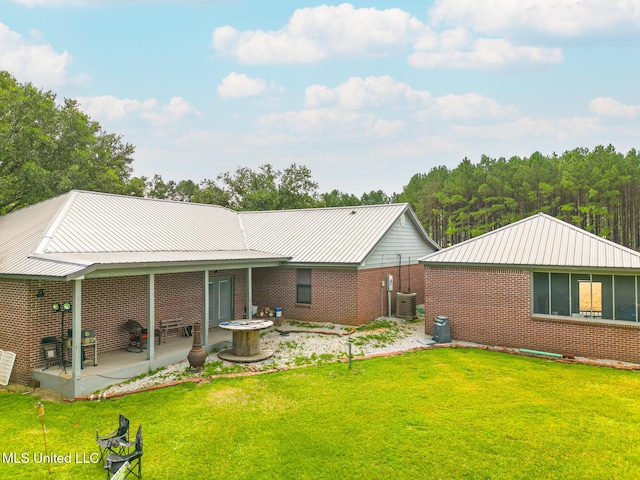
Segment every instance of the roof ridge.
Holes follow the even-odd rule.
[[[561,224],[566,227],[569,227],[581,234],[584,234],[598,241],[617,248],[637,256],[640,257],[640,253],[630,248],[620,244],[614,241],[597,235],[573,224],[569,223],[547,214],[541,212],[537,215],[541,215],[549,219]]]
[[[53,217],[41,239],[37,246],[33,252],[35,254],[46,253],[46,248],[49,243],[75,201],[78,197],[79,191],[75,190],[72,190],[66,194],[68,197]]]
[[[276,213],[287,212],[304,212],[313,211],[330,210],[334,211],[338,209],[354,209],[390,207],[406,206],[410,204],[406,202],[401,202],[399,203],[378,204],[370,205],[339,206],[333,207],[313,207],[294,209],[270,210],[262,210],[242,211],[236,212],[241,215],[254,214]]]

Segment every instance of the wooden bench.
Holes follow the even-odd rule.
[[[164,335],[164,342],[167,343],[167,333],[172,330],[182,330],[183,336],[190,336],[187,327],[192,326],[191,323],[183,321],[183,318],[173,318],[175,319],[159,320],[159,327],[160,333],[159,344],[161,339]]]

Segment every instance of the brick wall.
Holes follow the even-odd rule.
[[[588,322],[565,318],[549,318],[535,317],[530,314],[530,272],[516,269],[482,269],[439,267],[425,267],[425,329],[427,334],[433,334],[433,320],[435,316],[442,315],[449,317],[452,339],[474,342],[487,345],[520,348],[594,358],[619,360],[640,363],[640,326],[636,323],[615,324],[602,322]]]
[[[61,314],[53,312],[51,304],[58,301],[62,302],[71,300],[71,285],[65,282],[55,282],[24,280],[1,280],[0,285],[0,301],[2,305],[0,309],[0,349],[17,353],[11,376],[10,381],[25,384],[31,379],[31,370],[39,365],[44,365],[40,343],[42,337],[51,336],[61,336]],[[42,288],[45,293],[45,297],[36,297],[37,291]],[[65,324],[70,326],[71,318],[68,314],[65,319]]]
[[[296,269],[290,268],[281,269],[277,268],[258,268],[253,270],[253,304],[260,306],[278,307],[283,308],[283,318],[302,321],[329,322],[340,324],[357,324],[357,300],[356,296],[357,278],[357,270],[312,269],[312,299],[310,305],[296,304],[296,286],[297,278]]]
[[[161,320],[180,318],[191,324],[198,323],[202,324],[203,318],[204,278],[204,272],[190,272],[186,273],[155,275],[155,323],[157,328]],[[168,332],[168,337],[175,336],[181,336],[182,332],[178,330],[172,330]],[[145,315],[140,323],[146,326],[146,310]]]
[[[132,319],[137,321],[142,325],[146,327],[148,276],[133,276],[82,280],[82,328],[96,330],[98,347],[98,353],[105,353],[125,348],[129,343],[128,335],[124,327],[127,320]]]
[[[397,267],[361,270],[349,269],[312,269],[312,305],[296,304],[296,269],[262,268],[253,270],[253,303],[259,306],[283,307],[283,317],[294,320],[320,322],[329,322],[346,325],[360,325],[380,316],[387,314],[387,300],[386,289],[381,288],[381,283],[386,280],[387,273],[394,276],[394,294],[392,294],[392,313],[395,313],[396,292],[400,286]],[[418,304],[423,302],[424,274],[422,265],[415,265],[410,268],[406,266],[401,267],[402,289],[406,291],[411,287],[411,291],[417,293]]]
[[[388,315],[388,298],[386,288],[386,281],[387,275],[393,275],[394,289],[391,296],[391,315],[396,315],[396,293],[400,291],[404,293],[416,293],[416,304],[422,304],[424,300],[424,267],[420,264],[409,266],[404,265],[400,269],[400,275],[397,267],[389,267],[376,269],[358,270],[358,325],[365,323],[375,318]],[[381,287],[384,281],[385,287]]]

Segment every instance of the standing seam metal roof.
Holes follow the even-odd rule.
[[[303,263],[358,264],[372,251],[402,214],[406,213],[426,241],[439,248],[425,233],[408,204],[240,213],[218,206],[150,199],[83,191],[72,191],[66,194],[0,217],[0,274],[61,277],[79,272],[91,265],[119,265],[141,263],[196,262],[277,260]]]
[[[640,257],[639,253],[543,213],[540,213],[496,230],[439,251],[421,258],[420,262],[427,264],[444,264],[549,267],[621,269],[625,268],[640,269]]]
[[[383,205],[252,212],[240,212],[240,218],[250,248],[292,256],[290,262],[301,263],[333,263],[358,264],[362,262],[401,215],[410,212],[408,204],[389,204]],[[418,222],[418,226],[426,241],[439,248],[426,234]],[[415,225],[416,220],[412,217]]]

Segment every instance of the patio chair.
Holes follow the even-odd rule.
[[[117,472],[121,473],[122,477],[120,478],[125,478],[132,474],[136,478],[141,479],[141,458],[143,454],[142,425],[140,425],[137,431],[135,442],[135,449],[130,453],[123,455],[112,453],[107,455],[104,467],[107,471],[107,479]],[[124,474],[118,471],[122,468],[125,469]]]
[[[129,420],[120,413],[119,420],[119,425],[117,429],[106,435],[100,435],[96,428],[96,439],[100,452],[100,460],[102,460],[107,452],[122,454],[126,446],[127,446],[129,441],[128,437],[129,433]]]
[[[136,349],[135,351],[142,352],[143,348],[146,348],[148,335],[147,329],[143,328],[141,324],[135,320],[129,319],[125,324],[125,328],[128,332],[129,336],[129,344],[126,349],[129,351],[134,351],[131,349]]]

